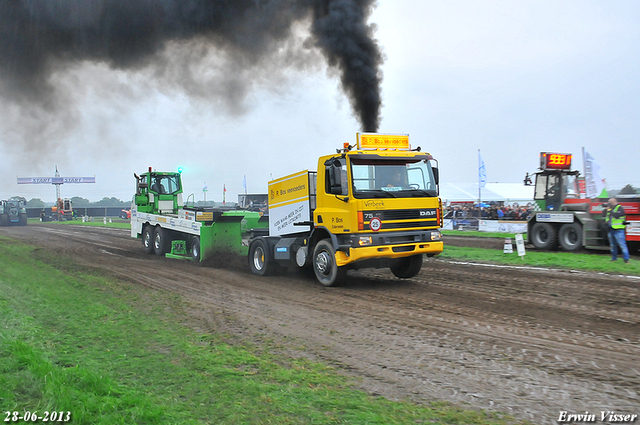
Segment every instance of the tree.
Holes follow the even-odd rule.
[[[86,207],[91,205],[91,202],[87,199],[81,197],[75,196],[71,198],[70,198],[73,205],[73,206],[78,207]]]
[[[44,201],[43,201],[39,198],[32,198],[27,202],[26,207],[33,208],[45,208],[46,205]]]
[[[122,201],[119,199],[114,197],[108,198],[109,197],[104,197],[103,199],[94,203],[92,203],[92,206],[99,206],[103,207],[116,206],[127,206],[130,204],[127,202]]]
[[[622,188],[619,192],[619,194],[623,195],[626,194],[638,194],[638,190],[631,185],[632,184],[628,184]]]

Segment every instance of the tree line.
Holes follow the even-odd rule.
[[[92,202],[87,199],[78,196],[70,198],[74,207],[127,207],[131,205],[131,201],[123,201],[114,197],[105,197],[98,201]],[[54,206],[54,202],[45,202],[38,198],[33,198],[27,201],[26,207],[31,208],[45,208]]]

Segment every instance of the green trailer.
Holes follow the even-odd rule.
[[[244,256],[248,254],[249,239],[252,232],[268,229],[268,219],[260,212],[241,210],[222,207],[202,207],[183,205],[181,172],[159,172],[150,170],[140,175],[134,174],[136,181],[136,193],[133,199],[131,211],[131,236],[142,240],[143,249],[148,253],[175,258],[186,258],[204,262],[219,253],[230,253]]]

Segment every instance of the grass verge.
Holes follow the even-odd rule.
[[[491,232],[471,231],[466,230],[462,231],[456,230],[441,230],[442,235],[461,236],[481,237],[494,238],[501,238],[499,239],[509,238],[514,239],[516,234],[514,233]],[[522,233],[525,242],[527,237],[527,233]]]
[[[94,218],[94,221],[88,221],[84,222],[80,219],[76,220],[64,221],[56,221],[46,222],[46,224],[53,225],[80,225],[87,226],[102,227],[123,228],[130,229],[130,222],[117,218],[111,218],[112,222],[109,222],[109,218],[107,218],[107,223],[104,222],[103,218]],[[28,219],[28,224],[33,223],[41,223],[39,219]]]
[[[419,405],[370,396],[353,388],[352,382],[325,365],[298,359],[286,359],[272,353],[269,346],[259,347],[228,344],[215,334],[198,333],[180,324],[184,314],[182,300],[171,294],[147,290],[103,275],[89,268],[76,265],[72,259],[0,236],[0,262],[3,266],[0,282],[0,406],[3,412],[70,412],[73,424],[264,424],[268,423],[289,424],[407,424],[411,423],[498,424],[517,422],[503,415],[462,409],[445,403]]]
[[[458,247],[446,245],[444,250],[437,258],[499,264],[522,265],[575,270],[579,270],[628,275],[640,275],[640,261],[633,259],[626,265],[620,257],[617,262],[611,262],[609,255],[582,253],[560,252],[544,252],[528,250],[523,258],[519,257],[514,249],[514,254],[505,254],[500,250],[493,250],[480,248]]]

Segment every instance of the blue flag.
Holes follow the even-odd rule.
[[[478,179],[479,177],[479,186],[480,188],[484,188],[486,184],[487,180],[485,165],[480,153],[480,150],[478,150],[479,170],[479,174]]]

